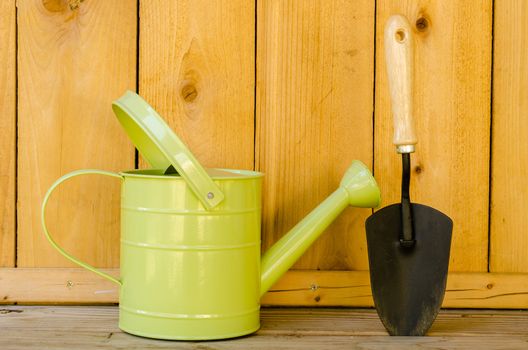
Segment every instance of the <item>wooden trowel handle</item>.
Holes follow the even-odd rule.
[[[386,61],[393,116],[394,130],[394,137],[393,142],[396,146],[398,153],[410,153],[414,152],[414,146],[417,142],[414,130],[412,96],[413,90],[412,86],[413,66],[413,38],[411,29],[408,21],[403,15],[393,15],[387,21],[385,27],[384,40]]]

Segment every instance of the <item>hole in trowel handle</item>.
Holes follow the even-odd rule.
[[[406,34],[404,29],[398,29],[395,33],[395,38],[397,42],[402,43],[404,42],[406,38]]]

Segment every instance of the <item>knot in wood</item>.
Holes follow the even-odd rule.
[[[424,32],[428,30],[429,26],[429,22],[427,18],[423,16],[421,16],[416,20],[415,24],[417,31],[422,32]]]
[[[80,5],[84,0],[70,0],[69,3],[69,7],[71,11],[78,9]]]
[[[198,94],[198,92],[194,84],[188,84],[184,86],[183,87],[181,91],[181,95],[184,100],[189,103],[191,103],[197,98]]]
[[[61,0],[42,0],[42,4],[45,9],[50,12],[61,12],[67,10],[67,3]]]

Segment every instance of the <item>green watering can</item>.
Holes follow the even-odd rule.
[[[141,154],[154,169],[125,171],[120,173],[97,170],[81,170],[72,172],[58,179],[47,192],[42,203],[42,223],[47,239],[60,253],[73,262],[115,283],[120,285],[119,326],[123,331],[140,336],[163,339],[198,340],[230,338],[252,333],[259,328],[260,299],[309,247],[332,221],[349,205],[360,207],[377,207],[380,200],[380,193],[376,183],[365,164],[355,160],[346,172],[338,189],[260,257],[261,189],[263,174],[255,171],[220,169],[204,169],[152,107],[136,94],[129,91],[112,105],[118,119]],[[121,277],[117,279],[74,257],[62,249],[51,236],[46,226],[45,217],[46,205],[53,190],[62,182],[77,175],[96,174],[111,176],[121,181],[121,254],[120,269]],[[172,165],[178,174],[165,174]]]

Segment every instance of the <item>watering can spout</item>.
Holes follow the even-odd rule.
[[[380,202],[380,191],[368,168],[362,162],[355,160],[346,172],[340,184],[339,188],[294,227],[267,251],[262,258],[261,265],[261,296],[265,294],[273,285],[298,259],[348,205],[365,208],[377,207]]]

